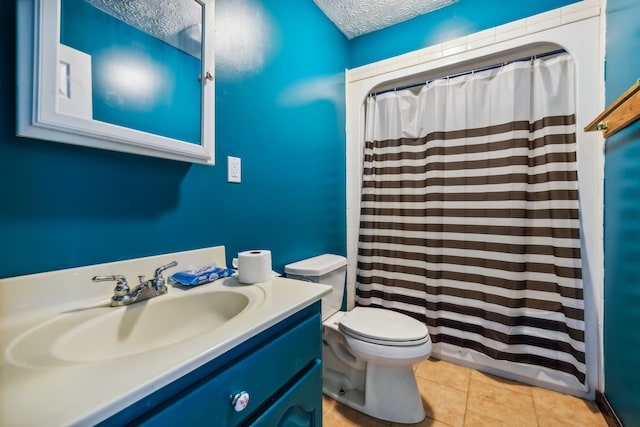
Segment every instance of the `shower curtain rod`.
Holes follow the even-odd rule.
[[[439,77],[425,81],[401,86],[376,92],[369,93],[369,96],[375,96],[386,93],[423,86],[436,80],[454,78],[474,73],[499,68],[512,63],[525,61],[529,61],[534,59],[547,57],[567,52],[564,48],[556,50],[508,61],[503,62],[462,72],[450,75]]]

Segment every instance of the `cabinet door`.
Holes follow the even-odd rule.
[[[165,404],[133,422],[137,426],[153,427],[178,425],[229,427],[248,424],[248,420],[253,419],[276,396],[302,372],[308,372],[308,367],[318,363],[321,353],[320,317],[318,313],[302,321],[264,345],[250,352],[211,376],[202,380],[191,388],[170,399]],[[246,390],[250,396],[249,402],[245,409],[236,412],[231,403],[231,396]],[[321,399],[321,385],[317,390],[317,396]]]
[[[249,425],[256,427],[318,427],[322,426],[322,386],[321,363],[318,359],[311,369],[296,383],[290,388],[259,417]]]

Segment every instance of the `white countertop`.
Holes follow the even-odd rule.
[[[98,423],[155,391],[210,361],[289,316],[319,300],[332,290],[329,286],[277,277],[267,282],[250,285],[239,284],[236,277],[225,278],[212,283],[191,288],[170,286],[167,294],[148,300],[150,305],[156,300],[178,298],[185,295],[231,290],[248,295],[250,303],[242,312],[219,327],[167,347],[114,359],[87,363],[51,364],[19,363],[12,359],[10,349],[15,339],[42,322],[75,309],[108,303],[113,284],[101,285],[87,282],[87,277],[97,274],[134,274],[143,264],[145,269],[152,269],[177,258],[181,269],[199,267],[205,261],[217,260],[217,265],[224,265],[224,247],[207,249],[160,256],[0,280],[0,341],[3,351],[0,361],[0,426],[36,426],[87,425]],[[41,288],[49,298],[48,304],[30,301],[43,299]],[[90,294],[101,288],[101,295],[85,295],[82,290],[86,287]],[[77,301],[70,301],[69,295],[75,290],[78,295]],[[109,310],[120,310],[126,307],[116,307]]]

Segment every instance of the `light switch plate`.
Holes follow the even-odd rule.
[[[228,182],[233,183],[241,183],[241,159],[237,157],[227,156],[228,164]]]

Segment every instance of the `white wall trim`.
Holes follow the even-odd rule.
[[[459,54],[510,40],[512,40],[583,20],[599,16],[601,12],[600,0],[585,0],[567,6],[515,21],[442,43],[348,70],[347,75],[347,83],[355,82],[401,70]]]
[[[350,310],[355,304],[355,288],[364,130],[364,101],[369,93],[409,83],[413,83],[511,59],[543,52],[552,47],[562,47],[572,55],[576,63],[577,125],[578,159],[583,248],[583,280],[585,291],[587,351],[587,391],[566,390],[560,385],[547,383],[543,380],[535,384],[594,399],[596,389],[602,391],[602,334],[604,270],[603,235],[604,139],[596,132],[587,133],[582,130],[604,107],[604,59],[601,22],[601,3],[596,0],[587,0],[450,41],[346,71],[347,195],[347,305]]]

